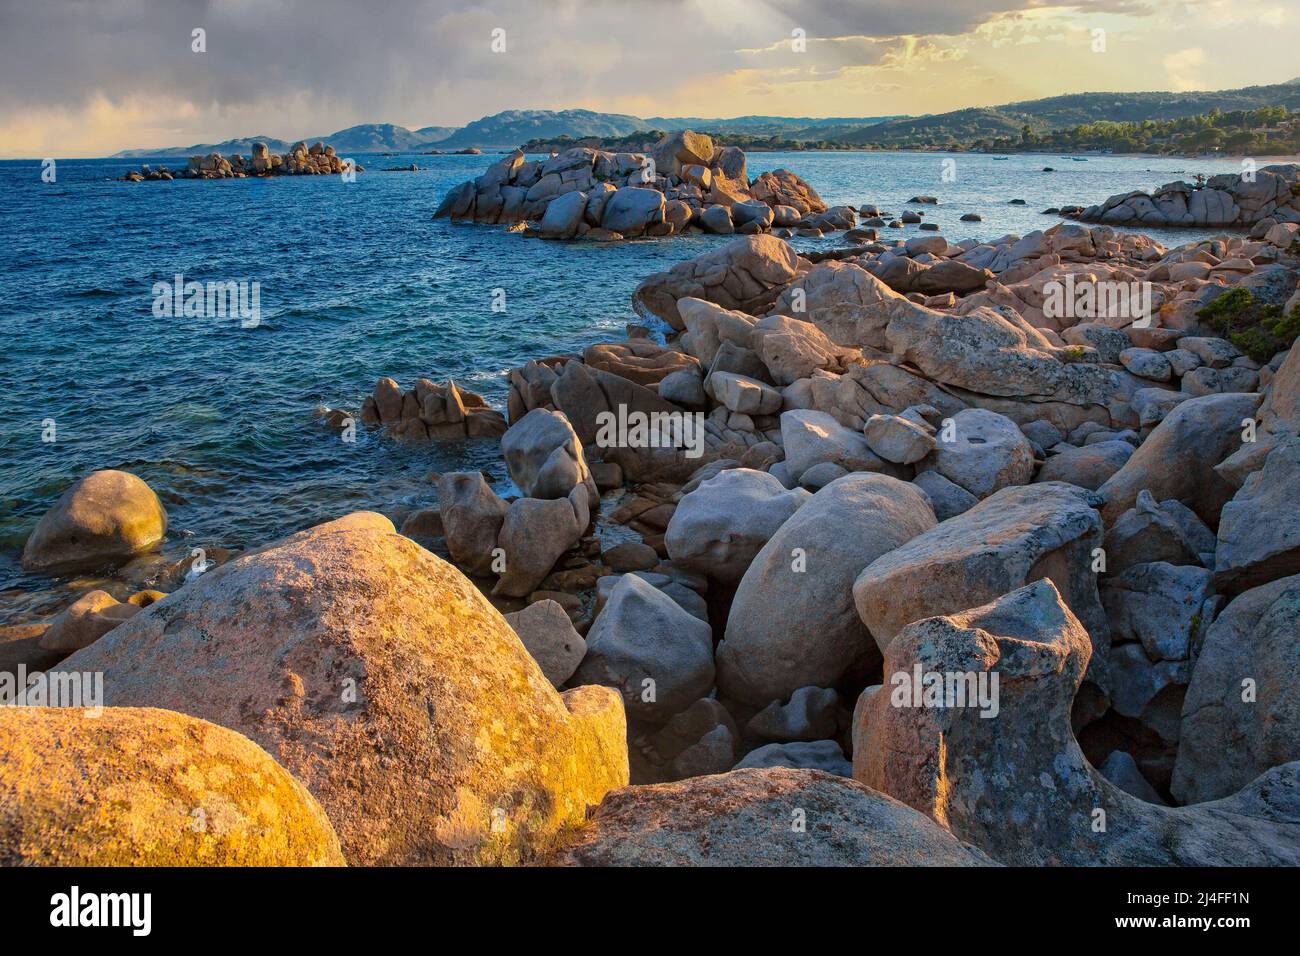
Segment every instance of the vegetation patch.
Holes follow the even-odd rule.
[[[1243,352],[1257,361],[1265,362],[1278,352],[1289,348],[1300,334],[1300,307],[1292,309],[1289,314],[1284,314],[1282,304],[1258,302],[1248,289],[1238,287],[1224,293],[1198,312],[1198,316]]]

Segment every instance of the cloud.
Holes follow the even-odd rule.
[[[10,155],[85,154],[131,147],[178,145],[249,135],[301,138],[365,122],[393,122],[412,127],[460,124],[507,108],[582,108],[649,115],[723,116],[780,112],[811,116],[933,112],[1084,89],[1153,89],[1206,72],[1198,87],[1282,81],[1285,67],[1300,30],[1294,20],[1262,32],[1248,22],[1223,24],[1223,0],[655,0],[650,7],[617,0],[241,0],[0,0],[0,149]],[[1111,50],[1130,49],[1101,63],[1087,50],[1088,27],[1101,23],[1111,32]],[[1215,57],[1199,65],[1179,58],[1214,29]],[[207,52],[191,51],[191,30],[206,29]],[[806,31],[806,53],[791,50],[791,29]],[[491,51],[495,28],[506,30],[506,53]],[[1271,19],[1280,0],[1265,1]]]
[[[1158,0],[975,0],[928,2],[911,0],[768,0],[768,5],[811,35],[884,37],[932,35],[953,36],[966,34],[995,19],[1020,13],[1059,10],[1076,15],[1120,14],[1145,15]]]
[[[1161,61],[1174,91],[1189,91],[1204,88],[1200,69],[1206,61],[1205,51],[1197,46],[1180,50],[1163,57]]]

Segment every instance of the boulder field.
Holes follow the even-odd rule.
[[[1168,247],[1109,226],[1064,225],[995,242],[877,241],[816,263],[760,228],[646,279],[632,297],[644,324],[580,354],[540,358],[510,372],[505,416],[449,383],[382,381],[357,416],[400,437],[498,440],[511,491],[474,471],[437,475],[438,507],[411,514],[399,535],[387,517],[356,513],[233,558],[127,603],[93,590],[52,621],[0,635],[0,682],[20,667],[103,673],[105,712],[113,721],[79,724],[74,747],[54,743],[69,733],[62,713],[17,707],[0,716],[0,861],[175,859],[353,865],[551,863],[564,865],[1294,865],[1300,861],[1300,693],[1293,681],[1300,624],[1300,351],[1293,347],[1300,261],[1287,229]],[[528,191],[546,180],[542,219],[598,182],[650,168],[673,190],[742,181],[744,160],[688,135],[656,152],[653,167],[606,154],[580,157],[562,169],[508,158],[461,195],[460,217],[505,221],[498,199],[522,214]],[[32,570],[121,562],[156,546],[166,533],[165,513],[139,479],[98,472],[69,491],[31,533]],[[117,806],[123,835],[97,858],[86,848],[83,800],[137,789],[169,793],[171,761],[206,734],[276,784],[278,801],[252,809],[215,772],[166,806],[144,800]],[[302,835],[286,842],[140,834],[186,803],[222,803],[234,821],[292,812]],[[161,760],[77,776],[125,728],[149,741]],[[609,180],[602,215],[636,215],[621,190],[655,191]],[[802,196],[790,183],[746,184],[750,197]],[[1099,308],[1119,286],[1142,294]],[[60,798],[35,801],[37,779]]]

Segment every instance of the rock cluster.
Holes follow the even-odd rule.
[[[243,734],[261,746],[306,787],[328,816],[347,860],[354,864],[437,864],[525,860],[545,850],[560,830],[583,820],[587,806],[628,781],[624,718],[617,694],[590,686],[558,694],[503,618],[457,570],[396,532],[380,515],[361,513],[298,534],[224,564],[133,618],[60,665],[68,672],[102,672],[109,713],[120,707],[158,707],[202,718]]]
[[[280,175],[325,175],[364,171],[363,167],[337,156],[333,147],[319,142],[310,146],[300,141],[283,154],[272,154],[264,143],[254,143],[250,158],[236,153],[227,157],[215,152],[205,155],[191,156],[185,169],[173,170],[165,166],[152,167],[145,165],[141,170],[128,172],[122,179],[133,182],[163,180],[172,180],[177,178],[210,179],[258,177]]]
[[[364,400],[360,412],[361,422],[370,427],[383,427],[386,433],[396,438],[409,441],[444,440],[501,436],[506,430],[505,418],[500,413],[490,408],[482,396],[459,387],[450,378],[443,386],[425,378],[418,380],[414,388],[404,392],[396,381],[389,377],[378,380],[373,393]]]
[[[745,154],[739,148],[715,145],[711,137],[687,130],[667,135],[648,153],[612,152],[580,146],[542,160],[527,160],[519,149],[492,165],[484,174],[449,190],[433,217],[513,225],[527,223],[524,232],[546,239],[612,240],[645,236],[656,237],[685,233],[750,234],[779,230],[809,234],[848,228],[857,223],[854,211],[846,206],[829,209],[811,186],[789,170],[767,171],[751,182],[747,177]]]
[[[1176,181],[1161,186],[1150,194],[1140,191],[1118,194],[1097,205],[1062,211],[1082,221],[1112,225],[1154,228],[1185,226],[1192,227],[1214,227],[1223,226],[1258,227],[1265,231],[1278,223],[1300,223],[1300,165],[1278,164],[1244,172],[1218,174],[1199,184]]]

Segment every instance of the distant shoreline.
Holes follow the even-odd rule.
[[[772,149],[748,147],[746,153],[796,153],[819,154],[856,153],[900,153],[993,156],[1023,156],[1105,158],[1146,159],[1181,159],[1190,162],[1252,158],[1261,165],[1280,163],[1300,163],[1300,153],[1253,156],[1242,154],[1209,153],[1190,156],[1163,153],[1129,152],[1096,153],[1092,152],[1067,153],[1034,150],[988,151],[983,150],[873,147],[858,147],[802,149]],[[424,150],[402,151],[348,151],[351,156],[374,156],[395,157],[416,156],[495,155],[506,154],[519,147],[482,147],[479,155],[458,152],[430,153]],[[53,157],[56,162],[118,162],[129,165],[139,165],[141,161],[162,160],[174,161],[182,157],[169,153],[161,153],[156,155],[146,156]],[[47,157],[0,157],[0,163],[41,162]],[[528,150],[526,155],[545,155],[542,150]],[[570,144],[564,148],[573,148],[576,144]]]

